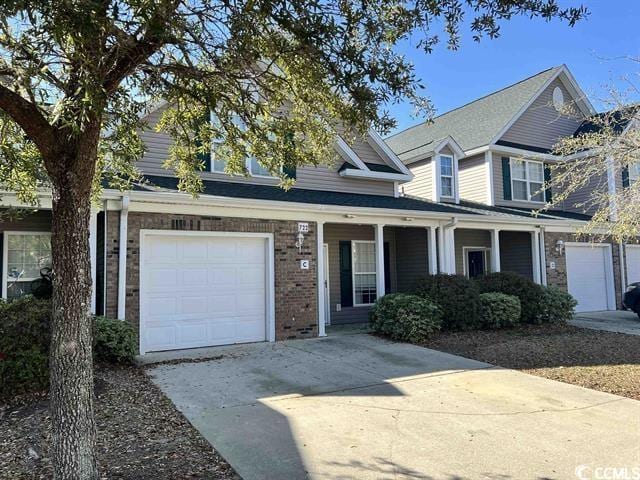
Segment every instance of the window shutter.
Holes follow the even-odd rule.
[[[510,157],[502,157],[502,166],[503,188],[503,196],[504,200],[512,200],[511,182],[510,161]]]
[[[551,180],[551,169],[548,165],[544,165],[544,180],[547,185],[548,185]],[[552,200],[552,190],[550,186],[545,190],[545,197],[547,202],[551,202]]]
[[[297,172],[295,166],[291,167],[292,166],[284,166],[283,171],[284,174],[291,179],[296,179]]]
[[[339,241],[340,271],[340,279],[341,305],[344,307],[348,307],[353,306],[352,274],[351,241]]]
[[[627,167],[623,167],[622,170],[622,182],[623,188],[626,188],[630,186],[629,168]]]
[[[211,147],[204,152],[198,152],[198,160],[204,163],[204,171],[209,172],[211,171]],[[211,123],[211,112],[209,109],[200,123],[199,123],[198,127],[203,124]],[[196,144],[199,148],[202,144],[201,139],[197,139]]]

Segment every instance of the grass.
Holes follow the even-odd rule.
[[[439,334],[421,345],[426,347],[501,366],[522,371],[534,375],[640,400],[640,336],[629,335],[591,330],[566,325],[549,324],[540,326],[527,325],[509,329],[490,331],[449,332]]]

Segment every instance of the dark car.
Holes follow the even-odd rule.
[[[636,282],[629,285],[624,296],[623,301],[624,306],[628,309],[634,311],[640,318],[640,282]]]

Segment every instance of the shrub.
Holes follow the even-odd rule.
[[[50,302],[46,300],[38,300],[31,296],[28,296],[8,302],[0,301],[0,397],[11,396],[31,391],[46,389],[49,380],[48,357],[50,341],[50,333],[51,313]]]
[[[425,340],[434,333],[440,330],[442,315],[440,309],[429,301],[416,295],[402,294],[390,294],[382,297],[376,301],[370,312],[370,322],[374,331],[395,340],[412,342],[417,343]]]
[[[553,286],[543,287],[543,294],[541,298],[542,312],[540,318],[540,322],[566,322],[572,319],[574,314],[577,303],[573,296]]]
[[[500,328],[513,326],[519,323],[521,314],[521,307],[518,297],[495,292],[486,293],[480,294],[481,314],[483,326],[487,328]]]
[[[425,277],[419,281],[416,288],[416,294],[424,298],[430,299],[441,308],[443,315],[443,321],[442,328],[446,330],[464,330],[476,328],[481,324],[479,292],[475,284],[464,276],[454,275],[438,274]]]
[[[541,286],[526,278],[516,273],[510,272],[497,272],[478,277],[474,280],[482,293],[496,292],[516,296],[520,300],[521,310],[520,322],[533,324],[540,323],[540,318],[542,314],[542,306],[541,299],[543,294],[543,290]]]
[[[96,317],[94,323],[94,360],[115,363],[132,363],[138,350],[137,336],[133,327],[127,321],[116,320],[104,317]]]

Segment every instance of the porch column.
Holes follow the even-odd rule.
[[[323,237],[324,223],[319,221],[317,224],[317,231],[316,235],[317,239],[317,292],[318,304],[317,308],[318,314],[318,336],[322,337],[326,336],[325,329],[326,314],[325,309],[325,288],[326,274],[324,270],[325,263],[324,254],[324,241]]]
[[[445,241],[444,230],[442,226],[437,228],[438,255],[438,272],[445,273],[446,268],[445,261]]]
[[[97,210],[92,208],[90,213],[89,236],[90,262],[91,268],[91,279],[92,283],[91,300],[91,313],[96,314],[96,284],[97,274],[96,270],[97,264]]]
[[[126,310],[126,281],[127,259],[128,214],[129,202],[129,197],[125,195],[122,198],[122,205],[120,213],[120,224],[118,250],[118,286],[117,309],[117,318],[120,320],[125,320]]]
[[[377,284],[376,286],[377,298],[380,298],[385,295],[385,283],[384,260],[384,224],[375,224],[375,244],[376,266],[376,280]]]
[[[540,254],[540,242],[539,233],[537,230],[531,233],[532,251],[532,261],[533,277],[533,281],[537,284],[541,284]]]
[[[500,252],[499,229],[494,229],[490,231],[491,237],[491,272],[500,272],[501,268],[500,261]]]
[[[539,236],[539,245],[541,268],[540,267],[541,275],[541,281],[542,285],[547,286],[546,261],[545,236],[545,230],[541,226]]]
[[[436,243],[436,228],[432,226],[428,228],[428,241],[427,245],[428,253],[428,270],[429,274],[433,275],[437,274],[438,270],[437,248]]]
[[[447,274],[456,274],[455,241],[455,227],[444,228],[440,226],[439,230],[443,230],[442,237],[442,242],[440,246],[440,251],[442,258],[441,272]]]

